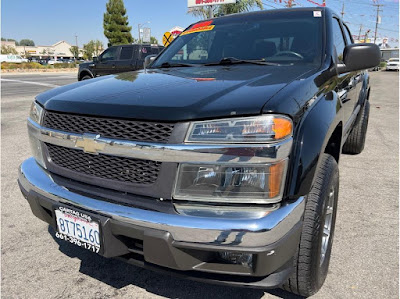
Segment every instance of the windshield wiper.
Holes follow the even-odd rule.
[[[218,65],[243,64],[252,64],[263,65],[276,66],[280,66],[280,64],[276,63],[271,63],[264,60],[248,60],[240,59],[233,57],[226,57],[217,62],[204,64],[207,66]]]
[[[196,66],[192,64],[178,63],[174,63],[172,64],[168,62],[165,62],[163,63],[159,66],[156,68],[163,68],[180,67],[191,67]]]

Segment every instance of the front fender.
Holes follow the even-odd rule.
[[[319,163],[321,154],[324,153],[327,144],[337,126],[343,123],[343,109],[337,95],[333,90],[319,97],[314,103],[305,113],[297,126],[295,133],[295,140],[290,164],[289,181],[287,192],[288,198],[298,198],[296,197],[307,195],[311,189],[315,178],[315,173]]]

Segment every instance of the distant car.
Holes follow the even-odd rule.
[[[142,69],[146,55],[158,55],[164,48],[163,46],[144,44],[132,44],[130,45],[122,45],[109,47],[98,57],[94,57],[92,62],[81,63],[79,66],[78,77],[78,81],[89,79],[100,76]]]
[[[27,62],[28,60],[23,58],[19,55],[8,54],[2,55],[4,54],[0,55],[0,62],[18,63],[20,63]]]
[[[399,58],[392,58],[388,60],[386,68],[386,71],[390,71],[394,70],[395,71],[399,71],[400,61],[399,63]]]
[[[47,62],[48,65],[52,65],[62,63],[62,61],[58,60],[56,60],[52,59]]]

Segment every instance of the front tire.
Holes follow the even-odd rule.
[[[82,77],[81,81],[89,79],[90,79],[94,78],[89,75],[86,75]]]
[[[335,159],[331,156],[327,154],[323,154],[320,166],[317,171],[317,176],[314,184],[306,199],[306,204],[302,232],[299,247],[295,256],[294,263],[294,271],[292,275],[283,286],[283,289],[301,296],[307,297],[316,293],[322,286],[326,278],[328,271],[331,253],[335,225],[339,185],[339,174],[338,165]]]

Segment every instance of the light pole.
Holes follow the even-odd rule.
[[[150,21],[147,21],[147,22],[140,24],[138,24],[138,35],[139,37],[138,42],[140,45],[141,41],[141,34],[140,30],[142,27],[143,26],[147,24],[150,24]]]

